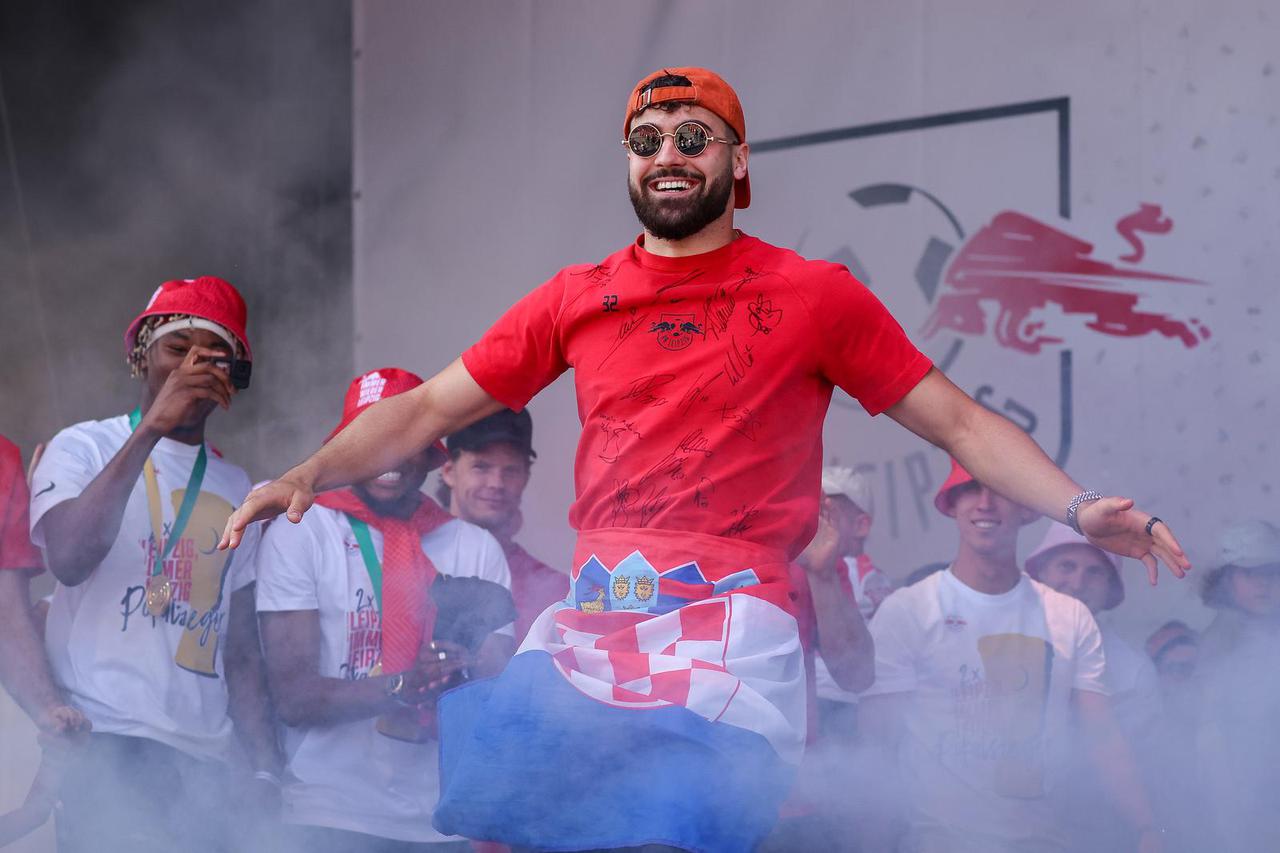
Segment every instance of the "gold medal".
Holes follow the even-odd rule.
[[[145,604],[146,610],[152,617],[161,617],[168,608],[173,598],[174,592],[174,586],[171,580],[162,575],[153,575],[148,578],[146,585]]]

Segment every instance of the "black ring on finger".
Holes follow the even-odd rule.
[[[1159,517],[1152,516],[1146,524],[1145,529],[1146,535],[1151,536],[1154,525],[1158,523],[1164,523]]]

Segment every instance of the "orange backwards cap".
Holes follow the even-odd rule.
[[[628,100],[623,130],[624,140],[630,132],[632,120],[645,109],[656,104],[675,102],[695,104],[711,111],[725,121],[734,132],[739,142],[746,142],[745,120],[741,104],[733,88],[721,77],[708,69],[697,67],[673,67],[659,70],[647,75],[636,84]],[[744,209],[750,205],[750,186],[749,175],[745,175],[742,179],[735,181],[735,208]]]
[[[166,281],[153,294],[143,312],[134,319],[125,332],[125,351],[127,356],[133,351],[138,333],[146,317],[180,314],[206,320],[226,330],[243,348],[245,360],[252,361],[252,352],[246,335],[247,309],[242,296],[228,281],[212,276],[202,276],[197,278]]]
[[[951,491],[958,487],[975,481],[974,477],[965,470],[956,460],[952,458],[951,463],[952,467],[950,474],[937,493],[933,503],[940,513],[951,517],[954,512]]]
[[[425,380],[411,372],[391,366],[370,371],[355,378],[350,384],[345,395],[341,420],[326,439],[331,440],[369,407],[382,400],[405,392],[422,385]],[[430,447],[434,451],[431,468],[439,467],[447,458],[447,452],[443,443],[438,440]]]

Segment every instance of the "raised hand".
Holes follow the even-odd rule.
[[[193,346],[188,351],[179,366],[170,372],[156,397],[142,418],[141,426],[159,435],[166,435],[192,421],[196,411],[201,405],[229,407],[235,390],[226,371],[214,364],[216,359],[226,359],[224,351]]]
[[[1136,509],[1132,498],[1108,497],[1081,506],[1077,514],[1077,521],[1081,531],[1092,544],[1116,554],[1140,560],[1147,569],[1149,581],[1153,585],[1157,584],[1158,562],[1163,562],[1176,577],[1181,578],[1191,569],[1191,564],[1167,524],[1161,521],[1148,525],[1153,516]]]
[[[237,547],[240,543],[247,525],[256,521],[273,518],[283,512],[291,523],[299,523],[303,515],[314,504],[315,494],[308,485],[287,475],[251,491],[236,511],[229,517],[217,547],[221,550]]]
[[[798,558],[798,562],[809,574],[824,576],[832,574],[840,563],[838,550],[839,542],[839,534],[829,518],[825,500],[819,514],[818,528],[813,539]]]

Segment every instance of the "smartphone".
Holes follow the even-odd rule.
[[[212,360],[215,366],[227,373],[233,386],[241,391],[249,388],[252,368],[252,362],[243,360],[221,358]]]

